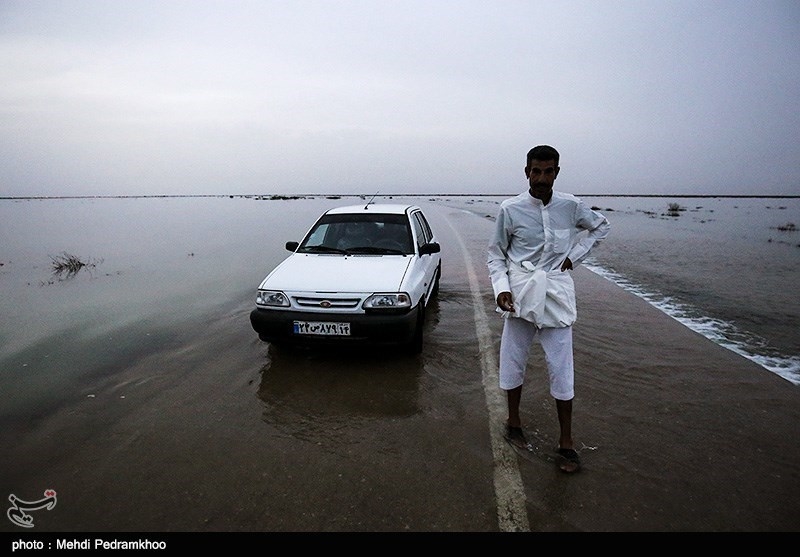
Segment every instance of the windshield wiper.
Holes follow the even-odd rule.
[[[393,248],[378,247],[368,246],[363,246],[359,247],[349,248],[345,250],[348,254],[352,253],[353,254],[357,253],[364,254],[376,254],[381,255],[390,254],[405,255],[405,253],[401,250]]]
[[[314,246],[306,246],[298,250],[299,252],[304,253],[330,253],[345,254],[347,251],[339,248],[321,245],[316,245]]]

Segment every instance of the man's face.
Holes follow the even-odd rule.
[[[529,166],[525,168],[525,174],[529,181],[529,191],[532,196],[541,199],[549,196],[560,168],[555,165],[555,161],[551,160],[547,161],[542,161],[533,159]]]

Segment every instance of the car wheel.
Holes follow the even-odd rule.
[[[420,299],[419,308],[415,328],[412,339],[409,346],[409,350],[411,354],[415,355],[422,352],[425,317],[425,306],[424,299]]]
[[[435,273],[434,284],[431,293],[431,298],[432,298],[438,295],[441,275],[441,261],[437,268]]]

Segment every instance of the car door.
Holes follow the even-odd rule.
[[[440,259],[439,253],[433,254],[420,255],[420,248],[424,245],[435,241],[435,238],[427,220],[419,209],[414,209],[409,216],[414,233],[416,246],[415,247],[416,252],[413,273],[421,282],[419,287],[426,297],[431,293]],[[415,297],[415,302],[418,301]]]

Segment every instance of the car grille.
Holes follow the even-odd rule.
[[[350,309],[357,308],[361,302],[361,298],[338,298],[316,297],[294,297],[294,302],[298,307],[309,308],[338,309]]]

